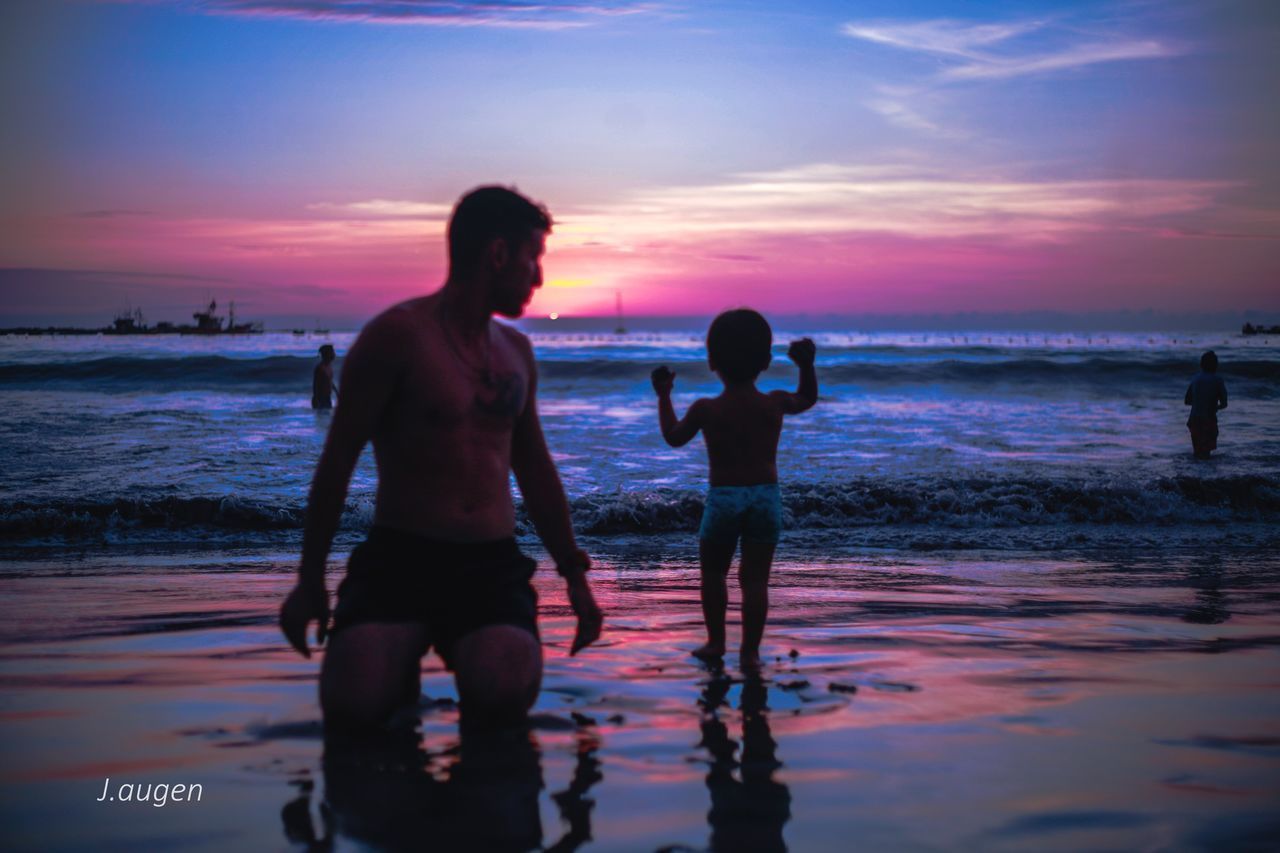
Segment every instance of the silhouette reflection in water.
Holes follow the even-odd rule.
[[[1193,562],[1188,571],[1188,586],[1194,593],[1194,601],[1187,609],[1182,618],[1184,622],[1207,625],[1220,624],[1229,620],[1231,616],[1226,599],[1222,590],[1223,580],[1223,569],[1220,561],[1215,559],[1202,562]]]
[[[768,688],[760,675],[749,675],[742,685],[740,705],[742,724],[741,759],[734,758],[740,744],[730,738],[728,729],[719,716],[720,708],[729,706],[728,695],[734,683],[721,669],[714,669],[698,703],[703,710],[701,747],[707,748],[711,761],[706,780],[711,802],[708,818],[711,830],[710,847],[711,851],[786,851],[783,829],[790,817],[791,796],[788,787],[773,778],[774,771],[781,766],[776,756],[777,745],[771,734],[767,713]]]
[[[324,761],[325,792],[318,810],[322,831],[316,832],[312,811],[312,791],[309,785],[281,811],[286,839],[314,850],[329,850],[339,841],[355,841],[385,849],[519,851],[544,849],[538,797],[543,786],[540,746],[529,728],[481,732],[464,731],[459,742],[435,754],[424,748],[420,731],[407,729],[355,735],[333,733],[326,735]],[[545,849],[568,853],[591,839],[592,802],[588,790],[603,778],[597,752],[601,743],[592,732],[578,733],[575,771],[568,788],[552,795],[566,828],[562,837]]]
[[[602,763],[596,756],[600,746],[600,739],[591,731],[580,731],[577,738],[575,771],[568,787],[564,790],[551,795],[567,828],[559,841],[546,848],[550,853],[569,853],[591,839],[591,812],[594,807],[594,800],[587,795],[591,787],[603,780]]]

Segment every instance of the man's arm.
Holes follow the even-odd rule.
[[[351,476],[364,445],[369,441],[398,381],[396,352],[402,351],[402,334],[397,325],[403,319],[385,316],[376,319],[361,333],[344,363],[343,384],[350,391],[335,410],[323,450],[314,475],[307,503],[302,554],[297,584],[282,606],[279,623],[291,645],[306,657],[311,656],[306,641],[307,627],[313,619],[318,621],[317,644],[323,644],[327,631],[329,610],[324,575],[331,542],[340,520]]]
[[[816,404],[818,396],[818,385],[814,363],[816,356],[816,347],[811,339],[805,338],[791,344],[787,354],[800,370],[799,384],[796,392],[775,391],[770,394],[781,403],[784,414],[797,414],[807,410]]]
[[[705,404],[701,398],[692,404],[683,419],[677,418],[671,398],[675,374],[663,365],[652,372],[651,379],[658,398],[660,427],[664,439],[671,447],[680,447],[688,443],[702,427],[705,414]]]
[[[1217,409],[1220,410],[1227,408],[1228,404],[1228,399],[1225,381],[1219,378],[1218,383],[1219,396]]]
[[[1194,382],[1188,386],[1184,399],[1184,405],[1188,406],[1193,405],[1193,394]]]
[[[559,475],[546,444],[536,406],[536,366],[527,339],[522,344],[529,368],[529,391],[524,410],[518,418],[513,432],[511,463],[527,512],[540,538],[567,584],[570,603],[579,621],[570,652],[571,656],[598,639],[602,626],[602,615],[594,600],[586,575],[591,560],[577,546],[566,496]]]

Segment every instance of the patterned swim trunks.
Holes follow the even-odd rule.
[[[781,526],[781,499],[778,483],[747,486],[712,486],[708,491],[699,533],[700,539],[725,542],[739,540],[775,544],[779,541]]]

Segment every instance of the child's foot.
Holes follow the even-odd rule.
[[[740,668],[745,672],[759,672],[762,665],[761,659],[758,650],[750,650],[744,649],[740,651]]]
[[[725,650],[724,645],[709,642],[691,651],[691,655],[705,661],[717,660],[723,657]]]

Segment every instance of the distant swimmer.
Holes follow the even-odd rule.
[[[692,653],[707,660],[724,655],[727,596],[726,577],[741,539],[740,583],[742,588],[742,642],[739,661],[744,671],[756,670],[768,606],[768,578],[781,526],[781,502],[776,461],[776,453],[784,416],[806,411],[816,403],[819,390],[814,366],[816,347],[807,337],[792,343],[787,354],[801,371],[797,392],[775,391],[765,394],[756,389],[756,380],[771,362],[772,332],[764,316],[747,308],[721,313],[712,323],[707,336],[708,364],[725,385],[720,396],[695,400],[682,420],[677,418],[671,398],[675,374],[664,366],[653,370],[652,382],[658,396],[661,433],[668,444],[679,448],[703,432],[710,464],[710,484],[700,528],[701,594],[708,641]]]
[[[324,344],[319,349],[321,363],[316,366],[313,375],[313,381],[312,408],[318,410],[328,410],[332,408],[332,399],[338,395],[338,388],[334,381],[333,366],[336,356],[334,347],[330,344]]]
[[[1209,459],[1212,451],[1216,449],[1219,432],[1217,417],[1217,412],[1228,407],[1228,398],[1224,380],[1217,375],[1218,359],[1214,351],[1206,351],[1200,359],[1201,370],[1190,383],[1184,398],[1185,405],[1192,406],[1187,423],[1190,432],[1194,455],[1198,459]]]

